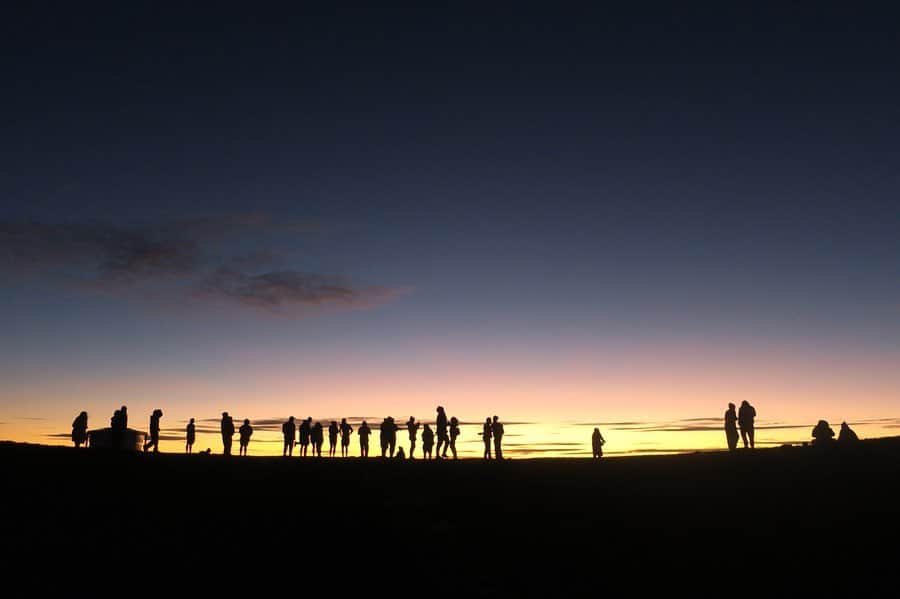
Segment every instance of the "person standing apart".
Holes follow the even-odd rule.
[[[239,430],[239,455],[246,456],[250,439],[253,433],[253,429],[249,419],[245,419]]]
[[[459,423],[457,418],[455,416],[450,418],[449,433],[449,437],[450,439],[449,444],[452,455],[454,460],[457,460],[456,441],[457,438],[460,434]]]
[[[76,448],[80,447],[82,444],[86,444],[87,440],[88,416],[87,411],[82,411],[72,423],[72,433],[71,438]]]
[[[235,429],[232,417],[227,412],[223,412],[220,427],[223,444],[223,455],[231,455],[232,439]]]
[[[145,443],[143,447],[144,452],[148,451],[151,446],[154,448],[154,453],[158,453],[158,448],[160,429],[160,418],[164,415],[161,409],[155,409],[151,415],[149,427],[150,429],[150,440]]]
[[[358,431],[360,445],[361,457],[367,458],[369,454],[369,437],[371,434],[371,430],[368,426],[366,421],[363,420]]]
[[[754,419],[756,416],[756,410],[744,399],[738,412],[738,420],[740,427],[740,431],[745,449],[748,447],[748,440],[750,448],[754,448]]]
[[[737,426],[738,416],[735,410],[735,406],[733,403],[729,403],[724,418],[724,424],[727,443],[729,451],[734,451],[737,447],[738,440],[739,438]]]
[[[599,430],[596,426],[592,435],[592,441],[593,459],[600,459],[602,456],[602,447],[605,443],[605,440]]]
[[[186,428],[186,453],[192,453],[192,447],[195,441],[196,434],[195,427],[195,418],[190,418],[189,422]]]

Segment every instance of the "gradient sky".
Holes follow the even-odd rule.
[[[496,412],[506,422],[513,455],[588,453],[591,427],[601,425],[614,451],[695,449],[724,445],[719,424],[727,403],[748,399],[773,431],[766,442],[803,441],[818,418],[856,422],[864,436],[896,433],[900,403],[900,45],[898,16],[846,5],[806,7],[578,7],[437,8],[431,3],[388,10],[376,3],[268,11],[247,5],[204,9],[131,2],[97,11],[78,6],[14,8],[0,20],[2,96],[0,151],[0,439],[64,444],[74,415],[87,409],[91,427],[106,426],[114,408],[127,403],[133,426],[145,429],[152,408],[161,407],[173,438],[162,449],[175,451],[186,418],[215,419],[223,411],[260,421],[260,440],[278,440],[274,422],[289,416],[433,419],[438,403],[462,420],[466,452],[478,455],[477,423]]]

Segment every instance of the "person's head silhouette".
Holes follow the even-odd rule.
[[[730,410],[734,410],[736,406],[732,403],[728,403],[728,407]]]

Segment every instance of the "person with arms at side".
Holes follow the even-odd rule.
[[[189,422],[186,427],[186,445],[185,450],[188,454],[192,453],[192,447],[195,442],[196,437],[195,418],[190,418]]]
[[[754,420],[756,416],[756,411],[754,407],[750,405],[748,401],[743,400],[738,411],[738,422],[740,426],[740,432],[743,442],[746,449],[749,441],[749,448],[753,449],[755,447],[754,442]]]
[[[369,454],[369,437],[371,434],[371,430],[368,426],[366,421],[363,420],[358,430],[360,446],[360,457],[367,458]]]
[[[503,460],[502,451],[502,439],[504,432],[503,424],[499,420],[497,415],[493,416],[492,429],[492,434],[494,442],[494,451],[496,460]]]
[[[227,411],[222,413],[222,418],[220,424],[220,428],[223,445],[223,455],[230,456],[234,432],[235,434],[235,429],[232,416],[231,418]]]
[[[602,458],[602,448],[605,443],[605,440],[601,433],[600,434],[599,428],[595,427],[592,436],[592,450],[594,459],[598,459]]]
[[[283,449],[283,457],[292,456],[296,431],[295,418],[291,415],[288,420],[282,425],[283,441],[284,442]]]
[[[724,416],[726,439],[729,451],[733,451],[736,450],[739,437],[737,426],[738,416],[735,410],[735,405],[730,402]]]

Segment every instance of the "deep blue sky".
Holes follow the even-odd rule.
[[[900,152],[900,18],[847,4],[734,8],[644,5],[630,9],[542,6],[443,8],[430,3],[386,9],[378,3],[265,10],[252,6],[169,9],[129,2],[95,9],[82,3],[4,8],[1,38],[0,235],[5,262],[3,362],[26,385],[25,365],[39,363],[54,371],[159,363],[160,370],[217,369],[215,348],[234,342],[261,347],[396,352],[398,365],[412,340],[532,348],[533,358],[604,339],[616,343],[738,338],[826,346],[836,352],[897,350],[900,312]],[[218,299],[254,311],[259,278],[270,272],[294,292],[319,274],[328,280],[312,283],[328,307],[334,282],[354,295],[353,310],[322,314],[294,294],[273,311],[292,313],[292,302],[304,307],[302,319],[246,320],[239,314],[179,317],[171,304],[198,303],[197,282]],[[108,266],[109,256],[159,238],[193,245],[184,264]],[[209,282],[224,264],[233,278]],[[57,340],[78,337],[80,352]],[[149,281],[154,293],[132,290]]]

